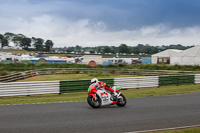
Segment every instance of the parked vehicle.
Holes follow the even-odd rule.
[[[115,105],[115,104],[121,107],[125,106],[127,102],[127,101],[124,95],[120,92],[119,92],[122,88],[120,86],[116,86],[112,87],[115,92],[118,93],[116,97],[107,90],[103,88],[100,88],[94,85],[95,86],[90,86],[88,89],[88,96],[87,101],[90,106],[94,108],[98,108],[102,106],[109,105]]]

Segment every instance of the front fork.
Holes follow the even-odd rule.
[[[121,92],[119,92],[117,96],[118,98],[120,96]]]

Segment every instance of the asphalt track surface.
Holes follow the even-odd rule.
[[[189,94],[174,95],[164,96],[146,97],[140,98],[129,98],[128,101],[127,106],[123,107],[113,106],[108,106],[98,109],[94,109],[89,106],[86,101],[82,102],[51,103],[45,104],[38,104],[16,105],[0,105],[0,133],[100,133],[105,132],[118,133],[157,129],[187,126],[196,125],[200,125],[200,93],[191,93]]]

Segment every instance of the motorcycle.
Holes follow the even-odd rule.
[[[90,106],[94,108],[98,108],[102,106],[109,105],[115,105],[115,104],[121,107],[125,106],[127,102],[127,101],[124,95],[120,92],[119,92],[122,88],[119,86],[114,86],[112,87],[113,89],[117,94],[116,96],[113,96],[113,94],[111,94],[111,92],[103,88],[103,87],[101,88],[97,86],[90,86],[88,89],[88,94],[87,101]]]

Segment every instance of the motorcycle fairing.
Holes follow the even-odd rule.
[[[96,93],[97,91],[96,86],[90,86],[88,89],[88,95],[92,95],[94,99],[96,97]]]
[[[120,86],[116,86],[115,88],[116,92],[121,90],[123,88]]]
[[[113,105],[117,103],[117,101],[114,101],[109,105]]]
[[[109,105],[114,101],[109,100],[111,99],[111,94],[107,92],[105,92],[107,91],[103,89],[101,90],[97,90],[97,93],[96,93],[101,99],[102,105]]]

